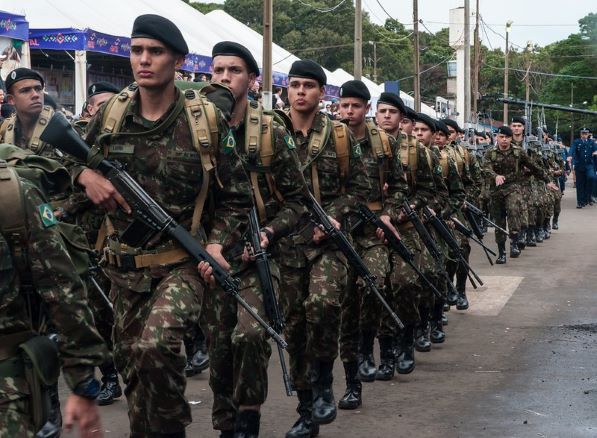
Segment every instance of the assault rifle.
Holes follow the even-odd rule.
[[[214,278],[223,289],[233,297],[266,331],[282,348],[286,348],[287,344],[274,329],[265,322],[239,294],[240,281],[232,276],[215,261],[187,230],[180,225],[147,194],[143,189],[125,170],[120,162],[103,159],[95,166],[114,186],[132,209],[132,216],[136,219],[120,237],[121,241],[133,247],[140,246],[139,242],[147,241],[154,234],[160,232],[168,235],[187,251],[190,256],[198,262],[205,261],[212,267]],[[62,113],[56,112],[41,135],[40,139],[86,163],[89,151],[89,147],[72,128]],[[140,237],[140,230],[145,230],[148,236]]]
[[[508,235],[508,231],[498,225],[490,220],[489,218],[485,216],[484,212],[473,204],[468,201],[465,201],[466,208],[471,211],[474,215],[483,220],[498,230],[501,231],[507,235]]]
[[[382,304],[384,308],[388,311],[400,329],[405,328],[403,323],[389,305],[375,284],[376,277],[371,273],[364,263],[343,232],[337,229],[333,224],[325,211],[312,194],[308,195],[307,200],[313,220],[322,230],[328,238],[332,240],[347,259],[349,263],[355,270],[358,276],[361,277],[369,289],[375,294]]]
[[[285,325],[284,320],[276,296],[267,253],[261,246],[261,236],[257,212],[255,207],[252,207],[248,215],[249,223],[247,236],[249,251],[254,258],[255,265],[260,282],[265,312],[272,326],[278,333],[282,333]],[[285,389],[288,396],[293,396],[293,389],[291,380],[287,369],[282,347],[278,344],[277,346]]]
[[[445,268],[443,255],[441,251],[437,246],[435,241],[423,223],[418,216],[415,210],[412,209],[409,203],[405,201],[402,206],[402,208],[406,214],[409,220],[413,225],[423,243],[429,252],[433,259],[437,268],[446,281],[450,294],[457,294],[452,281]]]
[[[424,206],[423,213],[425,219],[430,225],[440,236],[446,243],[451,251],[457,256],[459,262],[467,268],[467,273],[472,285],[474,289],[478,288],[475,282],[476,279],[481,285],[484,285],[482,281],[472,269],[466,260],[457,241],[451,233],[446,223],[438,216],[434,214],[428,206]]]
[[[384,237],[387,241],[390,247],[416,272],[419,277],[433,292],[438,298],[442,299],[442,294],[420,270],[414,263],[414,256],[406,246],[378,216],[365,205],[360,205],[359,207],[360,213],[364,220],[372,224],[383,231]]]
[[[491,266],[493,266],[493,262],[489,254],[496,256],[496,253],[486,246],[482,241],[482,239],[478,239],[475,233],[455,217],[452,217],[451,219],[455,226],[455,230],[459,232],[476,243],[480,245],[483,249]],[[470,227],[473,227],[472,223]]]

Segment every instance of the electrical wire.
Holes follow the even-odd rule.
[[[534,74],[547,76],[552,77],[557,77],[575,79],[593,80],[597,80],[597,76],[581,76],[562,74],[550,73],[537,71],[533,71],[529,70],[529,73]],[[498,67],[492,66],[486,63],[482,64],[491,69],[502,70],[506,69],[503,67]],[[523,69],[508,68],[509,71],[521,72],[525,73],[528,71]]]
[[[325,9],[321,9],[317,7],[305,2],[301,0],[297,0],[298,2],[307,7],[309,7],[321,13],[326,13],[331,12],[338,8],[343,4],[347,1],[346,0],[342,0],[336,5],[330,8]]]

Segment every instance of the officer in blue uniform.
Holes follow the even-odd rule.
[[[581,138],[574,141],[570,147],[568,161],[574,160],[576,179],[577,201],[577,208],[581,208],[591,202],[593,189],[593,183],[595,179],[595,168],[593,160],[594,156],[597,155],[597,145],[594,140],[589,138],[590,130],[583,127],[580,131]]]

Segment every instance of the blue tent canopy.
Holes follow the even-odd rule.
[[[23,15],[18,15],[3,11],[0,11],[0,36],[25,41],[27,41],[29,32],[29,24]]]

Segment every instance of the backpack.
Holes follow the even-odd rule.
[[[55,112],[51,106],[45,105],[43,107],[31,137],[29,141],[28,148],[36,154],[40,154],[45,149],[46,145],[40,138],[41,135],[47,124]],[[2,143],[15,144],[16,113],[5,120],[0,127],[0,138],[2,139]]]

